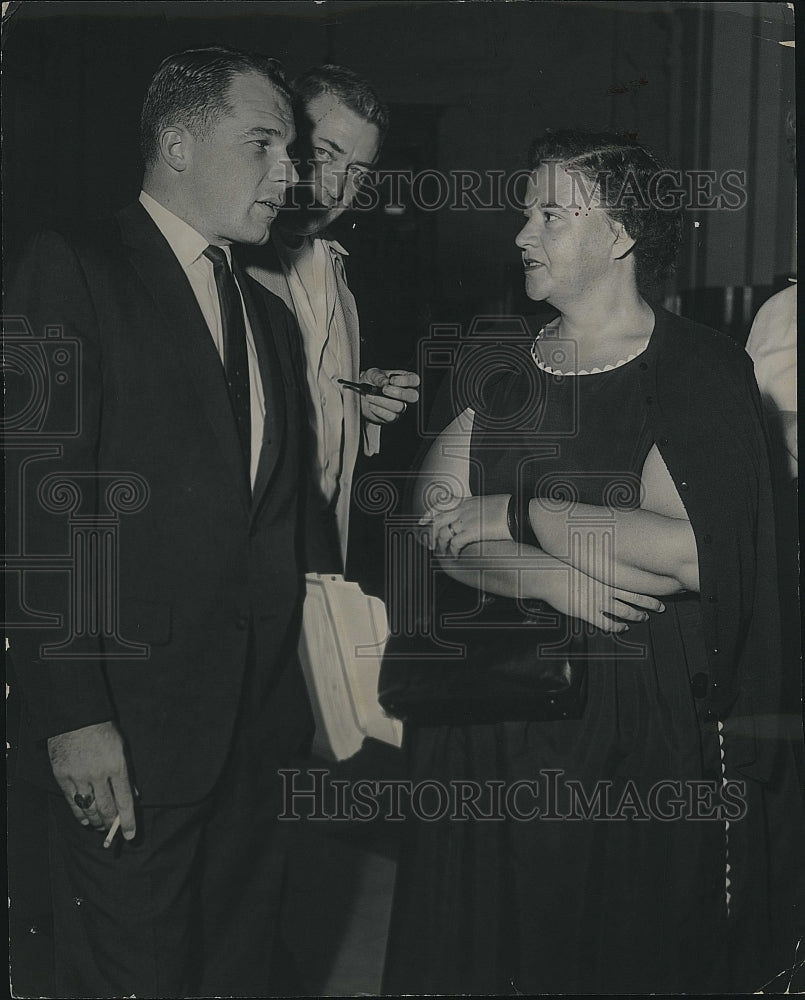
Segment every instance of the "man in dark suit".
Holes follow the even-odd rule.
[[[304,374],[298,331],[285,305],[240,271],[229,246],[264,243],[295,172],[287,150],[295,135],[289,90],[279,63],[260,55],[211,46],[171,55],[157,70],[144,101],[141,130],[145,170],[140,200],[108,220],[64,234],[44,233],[29,248],[6,298],[5,316],[25,317],[31,334],[16,341],[21,364],[8,377],[11,437],[28,429],[25,351],[33,358],[48,327],[74,348],[75,369],[43,380],[48,427],[60,443],[36,449],[14,467],[21,515],[12,519],[22,560],[15,607],[25,609],[25,627],[11,631],[11,649],[25,704],[21,748],[26,775],[51,787],[50,847],[59,996],[269,995],[283,990],[272,977],[285,842],[277,771],[310,736],[310,709],[295,654],[304,568],[299,557],[305,529]],[[60,558],[72,571],[53,571]]]

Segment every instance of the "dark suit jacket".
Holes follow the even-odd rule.
[[[62,340],[75,343],[75,393],[61,391],[49,345],[42,440],[52,444],[54,428],[66,428],[57,448],[19,449],[27,459],[13,463],[21,517],[13,519],[16,547],[28,555],[14,581],[28,627],[12,631],[12,653],[26,703],[24,743],[31,744],[33,768],[47,764],[43,737],[115,719],[127,743],[134,778],[144,804],[194,802],[210,791],[237,731],[236,718],[251,643],[266,707],[261,718],[270,755],[281,761],[309,734],[309,706],[295,651],[304,571],[300,558],[306,464],[303,457],[305,374],[295,322],[282,302],[236,268],[259,357],[266,399],[266,429],[253,497],[249,492],[220,359],[189,283],[169,246],[139,202],[109,220],[66,235],[43,233],[30,247],[6,299],[5,313],[27,317],[36,341],[49,324],[63,327]],[[111,589],[99,622],[87,618],[91,580],[60,571],[31,572],[31,557],[67,555],[80,567],[87,531],[70,541],[71,530],[95,527]],[[71,626],[85,632],[65,648],[79,657],[42,656],[43,646],[69,638]],[[9,384],[12,414],[25,407],[26,378],[16,378]],[[110,478],[138,476],[129,496],[108,494]],[[74,505],[71,492],[46,479],[55,473],[77,484],[81,501]],[[147,657],[121,655],[121,641],[147,645]],[[59,616],[47,627],[29,627],[39,612]],[[112,505],[117,527],[102,524]]]

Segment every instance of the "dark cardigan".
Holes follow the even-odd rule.
[[[654,306],[656,324],[651,343],[639,365],[641,386],[654,439],[687,511],[697,542],[701,601],[711,680],[707,701],[707,724],[722,725],[727,773],[733,772],[762,781],[770,779],[778,746],[782,668],[772,486],[762,408],[751,359],[737,343],[717,332]]]

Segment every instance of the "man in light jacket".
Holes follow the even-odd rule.
[[[388,124],[388,111],[368,84],[351,70],[329,64],[306,72],[296,82],[301,181],[272,232],[271,242],[253,255],[247,272],[285,302],[297,320],[303,338],[307,365],[310,425],[315,439],[313,476],[321,494],[322,512],[333,552],[312,554],[314,570],[331,570],[336,563],[346,564],[349,512],[353,471],[360,446],[370,457],[379,451],[381,426],[400,418],[408,404],[417,402],[419,378],[414,372],[372,368],[361,372],[359,322],[355,301],[346,280],[344,260],[348,252],[327,234],[328,229],[351,205],[377,158]],[[375,384],[383,394],[370,395],[345,387],[338,379]]]

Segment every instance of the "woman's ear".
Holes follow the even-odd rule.
[[[622,223],[616,222],[612,222],[615,238],[612,247],[612,258],[618,260],[625,258],[633,250],[636,241],[627,232]]]
[[[181,172],[187,168],[192,152],[192,137],[182,126],[170,126],[162,129],[159,136],[159,145],[160,155],[163,161],[174,170]]]

